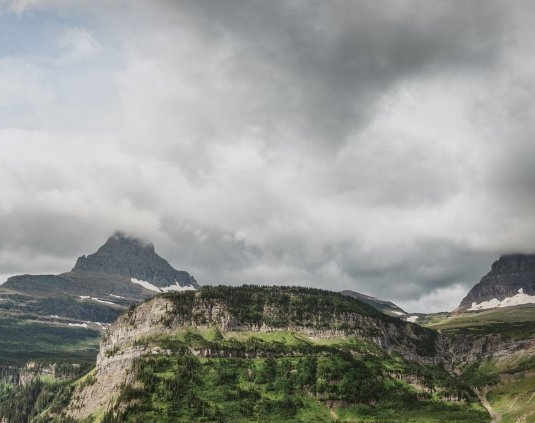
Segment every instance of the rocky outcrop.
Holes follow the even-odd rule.
[[[48,377],[58,381],[62,381],[71,379],[79,375],[81,367],[80,363],[61,362],[43,363],[36,361],[29,361],[20,366],[12,365],[0,365],[0,382],[16,385],[26,385],[36,379],[40,379]]]
[[[458,311],[464,311],[471,307],[473,303],[477,304],[495,299],[501,301],[508,297],[512,297],[519,293],[519,290],[528,295],[535,295],[535,254],[513,254],[502,256],[496,261],[492,265],[490,272],[483,277],[480,282],[473,287],[461,302]]]
[[[63,381],[72,379],[79,375],[81,366],[79,363],[49,363],[45,364],[34,361],[28,361],[20,370],[18,384],[25,385],[36,379],[41,379],[45,377],[49,377],[56,381]]]
[[[78,387],[69,406],[69,414],[76,419],[83,419],[97,412],[108,409],[114,402],[119,394],[121,386],[131,382],[132,374],[131,370],[135,359],[152,352],[135,342],[150,335],[166,333],[171,331],[170,327],[162,323],[173,306],[169,301],[162,298],[156,298],[141,305],[120,317],[116,323],[110,328],[103,338],[97,358],[95,370]]]
[[[14,365],[2,364],[0,367],[0,383],[18,384],[19,380],[20,368]]]

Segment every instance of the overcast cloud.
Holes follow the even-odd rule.
[[[160,254],[178,268],[191,272],[201,284],[226,283],[301,284],[335,290],[350,289],[395,302],[409,311],[452,310],[501,253],[535,251],[535,140],[535,10],[529,1],[409,0],[362,1],[278,0],[131,0],[127,1],[3,0],[0,4],[0,273],[2,280],[19,273],[60,273],[70,269],[79,255],[92,253],[118,229],[151,240]]]

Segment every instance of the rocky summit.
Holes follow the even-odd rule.
[[[501,256],[498,260],[493,263],[490,272],[485,275],[478,284],[475,285],[461,302],[458,311],[474,311],[493,308],[535,303],[535,254],[511,254]]]
[[[187,272],[174,269],[167,261],[155,253],[154,245],[118,232],[107,240],[105,244],[99,248],[97,252],[88,256],[80,256],[71,272],[97,274],[116,275],[148,282],[159,288],[165,288],[177,284],[182,287],[190,286],[198,289],[198,284],[192,276]]]
[[[79,322],[68,322],[73,323],[99,322],[110,323],[126,308],[160,292],[196,289],[200,286],[187,271],[177,270],[155,252],[154,245],[118,232],[113,235],[93,254],[79,257],[72,271],[56,275],[20,275],[9,278],[0,288],[0,296],[3,305],[13,312],[30,313],[46,320],[53,318],[74,319]]]

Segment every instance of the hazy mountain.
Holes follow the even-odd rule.
[[[378,299],[375,297],[349,290],[343,290],[340,294],[355,298],[365,303],[386,314],[393,316],[399,316],[397,317],[408,315],[405,311],[392,302]]]

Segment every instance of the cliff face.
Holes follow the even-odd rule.
[[[496,261],[492,265],[490,272],[483,277],[479,283],[474,286],[460,303],[459,310],[462,311],[471,307],[473,302],[477,304],[495,299],[501,301],[508,297],[512,297],[518,294],[520,289],[524,294],[531,295],[535,295],[535,254],[513,254],[502,256]]]
[[[134,311],[120,317],[117,322],[110,327],[103,339],[97,359],[95,371],[79,387],[68,408],[69,415],[77,419],[83,419],[91,415],[106,410],[112,406],[119,396],[121,387],[132,382],[133,375],[132,370],[134,360],[145,355],[150,355],[153,351],[135,343],[139,340],[150,335],[169,333],[171,328],[162,324],[172,306],[169,301],[161,298],[156,298],[148,302],[141,304]]]
[[[91,377],[91,383],[84,383],[78,388],[69,407],[70,416],[79,419],[109,409],[116,401],[125,385],[133,383],[135,360],[157,354],[166,354],[167,349],[150,341],[171,334],[175,336],[185,330],[205,331],[214,330],[222,334],[245,333],[272,333],[289,332],[304,342],[313,342],[318,339],[338,339],[352,337],[375,346],[384,353],[395,352],[412,361],[429,364],[440,362],[447,353],[437,333],[403,321],[383,315],[359,301],[337,294],[324,291],[295,288],[219,287],[213,288],[205,287],[198,291],[162,295],[142,304],[122,316],[110,328],[102,341],[95,372]],[[275,353],[260,347],[248,350],[216,346],[209,342],[200,346],[188,344],[188,352],[196,356],[244,358],[265,357]]]

